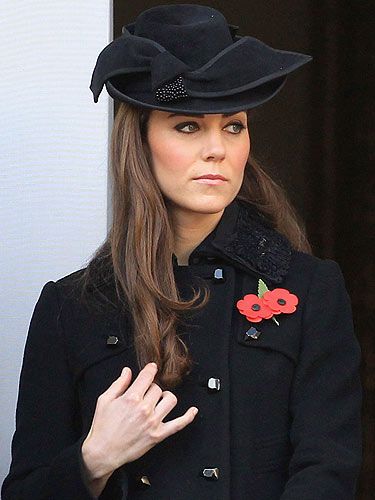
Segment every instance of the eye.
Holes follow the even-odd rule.
[[[191,133],[195,131],[195,130],[198,126],[196,122],[186,122],[176,125],[175,129],[181,132],[186,133]],[[182,130],[185,129],[187,130]]]
[[[234,132],[231,133],[238,134],[242,131],[242,130],[246,128],[241,122],[234,122],[230,124],[226,127],[234,127]]]
[[[199,125],[195,122],[186,122],[178,124],[174,127],[177,131],[189,134],[195,132],[199,127]],[[242,130],[247,128],[240,122],[235,122],[228,124],[225,128],[229,127],[233,127],[233,132],[230,133],[238,135]]]

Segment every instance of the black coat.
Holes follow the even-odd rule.
[[[108,482],[100,499],[211,500],[353,500],[362,459],[361,424],[362,390],[359,373],[361,350],[353,330],[350,302],[339,265],[333,260],[323,259],[293,250],[285,238],[268,226],[250,205],[235,200],[226,209],[217,227],[190,255],[189,266],[178,266],[174,256],[174,267],[177,284],[184,298],[190,296],[190,285],[202,279],[210,285],[211,299],[204,309],[191,315],[191,327],[180,332],[192,353],[195,364],[193,371],[174,392],[179,402],[165,420],[181,415],[192,404],[200,408],[197,417],[186,428],[158,444],[138,460],[116,470]],[[34,310],[28,334],[20,380],[15,433],[12,443],[12,464],[2,487],[2,500],[55,500],[92,499],[82,479],[80,447],[90,428],[97,398],[119,375],[124,366],[132,367],[134,379],[138,372],[128,318],[114,310],[93,315],[78,303],[72,284],[73,277],[82,270],[54,282],[46,283]],[[278,315],[279,327],[271,318],[252,324],[237,309],[236,302],[247,294],[257,294],[258,278],[263,279],[270,289],[281,287],[298,296],[299,302],[295,313]],[[252,325],[261,333],[256,339],[246,333]]]

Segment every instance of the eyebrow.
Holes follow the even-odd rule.
[[[205,115],[203,114],[194,114],[192,115],[184,113],[173,113],[169,115],[168,116],[167,118],[175,117],[176,116],[195,117],[204,118]],[[239,113],[240,112],[236,112],[232,113],[226,113],[222,114],[223,117],[227,117],[235,115]]]

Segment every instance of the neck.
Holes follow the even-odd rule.
[[[171,211],[171,215],[175,238],[174,251],[179,265],[188,265],[188,260],[191,253],[212,231],[218,223],[224,211],[224,209],[216,213],[207,213],[209,214],[186,211],[180,208],[173,208]]]

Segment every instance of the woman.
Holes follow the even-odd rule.
[[[108,237],[85,268],[44,286],[31,320],[21,374],[11,468],[2,486],[3,499],[201,499],[313,500],[353,499],[361,461],[361,388],[359,376],[360,348],[353,331],[350,302],[338,263],[312,256],[305,234],[282,189],[271,180],[251,156],[250,132],[252,109],[272,98],[282,88],[289,73],[312,58],[303,54],[275,50],[252,37],[241,37],[216,9],[186,4],[155,7],[144,12],[99,54],[90,85],[96,103],[104,84],[111,96],[121,101],[112,132],[113,220]]]

